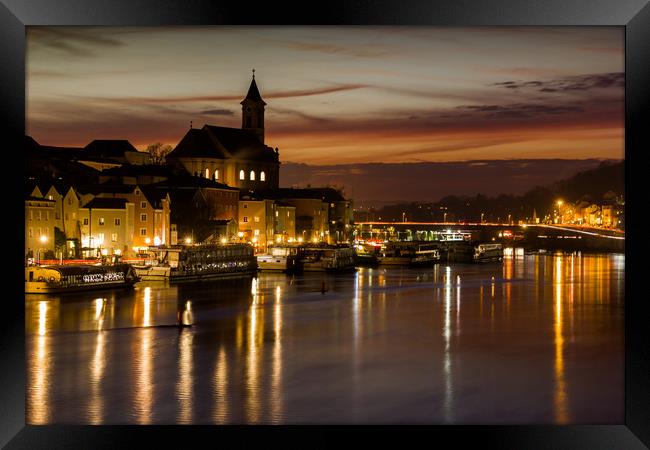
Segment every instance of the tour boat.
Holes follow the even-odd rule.
[[[314,246],[312,247],[305,247],[301,249],[300,256],[300,261],[303,271],[346,271],[355,269],[356,255],[355,249],[350,247]]]
[[[257,263],[260,271],[281,271],[289,273],[294,272],[299,272],[301,269],[299,252],[300,254],[300,248],[296,246],[281,246],[272,246],[268,248],[268,254],[257,255]]]
[[[143,264],[134,266],[137,275],[144,281],[163,281],[167,280],[171,282],[184,281],[193,281],[205,279],[238,276],[245,276],[253,274],[257,271],[257,261],[254,255],[253,247],[247,244],[207,244],[203,245],[181,245],[149,248],[150,259]]]
[[[356,247],[356,264],[362,266],[376,266],[378,263],[378,248],[374,246],[365,244],[358,244]]]
[[[114,265],[63,265],[41,266],[30,266],[25,268],[25,294],[39,294],[60,293],[89,290],[132,287],[139,280],[131,264],[116,264]]]
[[[432,265],[440,261],[440,252],[438,244],[432,243],[404,242],[390,242],[382,250],[378,259],[380,265],[400,265],[415,266]]]

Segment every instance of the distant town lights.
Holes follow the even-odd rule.
[[[148,238],[145,238],[145,242],[146,244],[150,244],[151,241],[150,238],[146,237]]]
[[[221,243],[222,244],[226,244],[227,240],[225,237],[223,239],[222,237],[220,241]]]
[[[48,239],[47,236],[43,235],[41,235],[40,238],[40,242],[44,244],[46,243]]]
[[[186,239],[185,237],[185,243],[189,245],[189,243],[190,245],[192,241],[191,238],[187,237]]]
[[[159,246],[161,244],[161,240],[160,237],[156,236],[155,238],[154,236],[154,244],[155,246]]]

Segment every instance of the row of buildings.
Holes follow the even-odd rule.
[[[161,164],[153,164],[148,154],[137,150],[126,140],[95,140],[83,148],[54,147],[42,145],[26,136],[25,151],[28,178],[25,195],[25,253],[34,258],[44,255],[68,258],[119,255],[133,257],[146,251],[151,246],[187,243],[235,241],[250,242],[263,252],[270,243],[301,241],[336,243],[350,240],[352,233],[352,203],[334,188],[279,188],[279,150],[265,145],[264,134],[264,103],[253,76],[248,93],[242,103],[242,129],[206,125],[199,129],[191,128]]]
[[[560,224],[573,224],[609,228],[624,229],[625,225],[625,220],[624,213],[625,207],[624,198],[611,193],[604,201],[598,203],[591,201],[579,200],[574,203],[558,200],[554,206],[553,213],[553,223]]]

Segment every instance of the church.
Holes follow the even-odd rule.
[[[279,151],[265,144],[264,119],[266,102],[262,99],[253,74],[252,80],[246,97],[241,101],[242,109],[242,129],[207,125],[197,129],[191,128],[178,144],[166,157],[167,163],[180,165],[192,175],[204,177],[244,191],[254,191],[279,188]]]

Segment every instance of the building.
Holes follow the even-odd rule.
[[[87,258],[115,255],[131,255],[134,239],[133,226],[135,205],[124,198],[107,198],[95,197],[80,208],[82,255]]]
[[[242,103],[242,129],[207,125],[199,129],[191,128],[172,151],[165,157],[168,164],[181,166],[192,175],[199,176],[246,191],[278,188],[279,184],[279,151],[266,145],[264,135],[264,112],[266,104],[260,94],[254,76],[247,94]]]
[[[294,206],[282,201],[275,201],[274,235],[274,239],[276,243],[294,242],[296,238],[296,218],[295,214],[296,208]]]
[[[120,164],[141,165],[151,163],[151,156],[146,152],[139,151],[127,140],[94,140],[85,146],[83,154],[87,158],[95,158],[98,160],[112,160]]]
[[[52,257],[55,247],[55,209],[56,201],[41,197],[28,195],[25,199],[25,254],[27,258],[42,259],[46,253],[52,253],[46,256]]]
[[[273,200],[263,199],[259,199],[245,195],[239,202],[239,231],[243,240],[252,243],[258,251],[264,252],[269,244],[274,242],[275,205]]]

